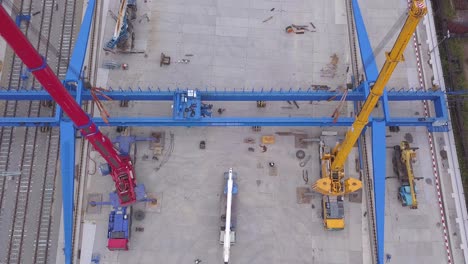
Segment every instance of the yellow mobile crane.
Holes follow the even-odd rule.
[[[362,132],[363,128],[367,125],[370,114],[375,107],[383,92],[386,85],[398,63],[404,60],[403,53],[407,46],[419,22],[423,18],[427,11],[426,5],[424,0],[413,0],[409,10],[408,16],[402,29],[398,36],[392,49],[389,53],[386,53],[386,60],[379,74],[379,75],[357,117],[351,128],[347,133],[342,143],[337,145],[330,153],[325,153],[321,158],[321,178],[311,187],[316,191],[326,196],[339,197],[357,191],[363,186],[360,180],[353,178],[344,179],[344,165],[347,158]],[[344,229],[344,219],[337,221],[335,219],[328,221],[324,212],[323,214],[324,220],[324,224],[327,229]]]

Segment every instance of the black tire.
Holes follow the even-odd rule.
[[[134,217],[136,221],[140,221],[144,219],[145,217],[145,212],[141,210],[136,210],[134,214]]]
[[[304,151],[302,150],[298,150],[296,153],[296,157],[301,160],[304,159],[305,155],[306,155]]]

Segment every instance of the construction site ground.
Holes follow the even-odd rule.
[[[143,221],[133,221],[129,251],[111,252],[106,249],[107,221],[110,208],[103,205],[100,213],[86,213],[87,195],[98,192],[106,200],[114,185],[110,178],[100,176],[96,166],[103,161],[94,151],[90,151],[85,170],[85,189],[83,193],[82,221],[93,221],[97,226],[93,252],[101,255],[101,263],[192,263],[197,258],[206,263],[221,262],[223,248],[219,243],[219,211],[224,172],[231,168],[238,174],[239,194],[237,240],[231,251],[231,263],[372,263],[367,207],[363,196],[363,203],[345,202],[346,230],[334,232],[324,230],[320,214],[320,195],[314,195],[310,203],[297,204],[296,188],[310,186],[319,176],[318,143],[309,143],[304,149],[312,158],[306,167],[300,168],[293,136],[276,136],[276,140],[263,154],[259,146],[261,136],[284,132],[302,133],[310,137],[318,137],[322,130],[335,130],[343,137],[346,128],[296,128],[262,127],[261,132],[253,132],[250,127],[156,127],[152,128],[131,128],[131,135],[148,136],[154,131],[166,132],[164,152],[158,161],[153,160],[148,141],[137,143],[134,158],[138,182],[145,184],[147,191],[160,200],[154,209],[139,203],[132,208],[147,210]],[[292,1],[206,0],[194,2],[187,0],[139,2],[137,19],[135,23],[135,50],[144,50],[144,54],[114,54],[101,52],[99,65],[109,61],[128,64],[128,70],[98,68],[97,87],[141,87],[221,89],[247,88],[251,89],[300,87],[307,88],[311,85],[327,85],[333,90],[345,85],[349,77],[346,69],[352,65],[348,37],[345,1]],[[416,211],[402,206],[397,199],[398,180],[394,178],[387,178],[385,253],[392,255],[392,263],[445,263],[447,258],[426,128],[401,128],[399,133],[387,132],[387,177],[394,176],[391,163],[392,147],[411,136],[413,147],[419,147],[417,161],[414,165],[415,176],[424,178],[417,182],[419,207]],[[224,116],[331,116],[338,102],[299,102],[299,109],[284,102],[267,102],[266,108],[258,109],[255,103],[216,102],[213,109],[225,108]],[[405,10],[405,0],[395,7],[383,1],[361,0],[360,5],[374,50]],[[118,102],[105,102],[111,116],[171,116],[171,102],[130,102],[128,109],[120,107]],[[412,87],[418,84],[416,61],[412,42],[405,53],[406,61],[400,64],[390,82],[391,87]],[[391,104],[392,116],[423,115],[424,109],[421,102]],[[118,3],[104,1],[102,18],[106,23],[101,39],[102,46],[110,38],[115,23],[107,13],[109,9],[116,13]],[[312,22],[317,30],[300,35],[285,33],[284,28],[291,24],[307,24]],[[455,263],[463,263],[456,227],[450,230]],[[437,159],[440,163],[443,191],[451,194],[451,183],[437,150]],[[346,170],[349,176],[359,178],[354,162],[358,154],[356,147],[348,159]],[[376,53],[378,68],[383,62],[384,52],[392,47],[386,44]],[[445,200],[449,221],[453,221],[455,214],[450,198]],[[172,58],[171,65],[160,67],[161,51]],[[440,134],[436,134],[436,148],[448,148]],[[341,116],[351,116],[352,104],[341,109]],[[112,138],[118,135],[115,128],[102,128]],[[305,185],[302,175],[302,169],[308,169],[309,184]],[[371,163],[371,141],[368,135],[368,158]],[[271,172],[268,162],[274,162],[278,173]],[[174,133],[174,148],[170,151],[170,133]],[[206,150],[199,149],[200,140],[206,141]],[[255,138],[255,144],[244,143],[245,138]],[[168,155],[167,162],[161,166],[161,157]],[[135,227],[144,227],[144,232],[135,232]],[[187,58],[189,63],[176,63]],[[393,43],[394,36],[384,43]],[[379,108],[374,115],[382,115]],[[256,152],[247,151],[251,146]],[[331,59],[335,54],[339,61]]]

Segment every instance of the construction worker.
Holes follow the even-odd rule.
[[[391,260],[391,256],[392,258],[391,254],[386,254],[386,263],[389,263]]]

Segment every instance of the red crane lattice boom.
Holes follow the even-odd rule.
[[[130,157],[119,154],[113,145],[110,139],[103,135],[87,114],[68,92],[59,79],[47,64],[46,59],[42,57],[16,25],[2,6],[0,6],[0,34],[41,84],[69,117],[82,134],[102,156],[108,163],[111,169],[111,173],[121,205],[125,206],[134,203],[136,200],[135,188],[136,184],[136,180],[132,163]]]

